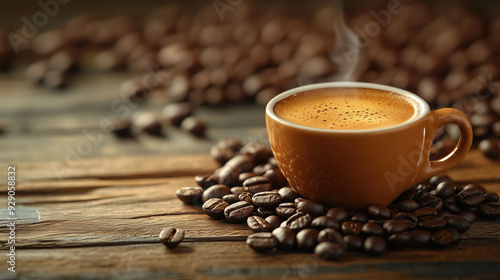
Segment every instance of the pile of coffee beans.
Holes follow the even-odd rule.
[[[339,207],[328,208],[320,204],[302,197],[290,187],[279,169],[271,152],[265,145],[254,143],[243,144],[239,139],[227,139],[219,141],[211,150],[211,155],[222,165],[212,174],[196,176],[195,180],[198,186],[182,187],[176,193],[179,199],[185,203],[201,206],[203,212],[213,219],[224,219],[230,223],[246,223],[255,234],[248,236],[247,243],[251,249],[261,253],[276,249],[280,250],[313,252],[317,258],[331,260],[339,258],[346,251],[360,251],[373,255],[383,254],[387,250],[399,250],[407,248],[430,248],[441,249],[460,242],[462,233],[466,232],[477,218],[490,219],[500,218],[499,194],[488,192],[483,186],[476,184],[462,185],[452,181],[446,174],[436,175],[403,193],[389,206],[371,205],[363,211],[355,212]]]

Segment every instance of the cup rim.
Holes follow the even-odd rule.
[[[391,86],[373,83],[348,81],[343,81],[339,82],[329,82],[309,84],[293,88],[279,94],[269,101],[266,106],[266,114],[273,119],[285,125],[301,129],[325,133],[368,133],[394,130],[408,125],[418,121],[428,114],[430,111],[429,105],[420,97],[415,94],[403,89],[398,88]],[[338,87],[351,88],[364,88],[375,89],[393,92],[400,94],[412,99],[419,104],[422,109],[418,116],[410,120],[397,125],[372,129],[357,129],[349,130],[329,129],[310,127],[293,123],[285,120],[277,116],[274,111],[274,107],[276,103],[296,93],[304,91],[322,88],[340,88]]]

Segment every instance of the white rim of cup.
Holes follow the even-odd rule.
[[[301,86],[291,89],[279,94],[269,101],[266,107],[266,114],[270,117],[279,122],[286,125],[301,129],[326,133],[367,133],[391,130],[406,126],[421,119],[430,112],[430,107],[422,98],[408,91],[398,88],[390,86],[372,83],[344,81],[345,82],[332,82],[318,83]],[[296,93],[304,91],[322,88],[340,88],[338,87],[349,88],[363,88],[383,90],[400,94],[412,99],[420,105],[422,109],[420,115],[410,120],[394,126],[372,129],[349,130],[329,129],[317,128],[300,125],[284,120],[276,115],[274,111],[274,107],[276,103]]]

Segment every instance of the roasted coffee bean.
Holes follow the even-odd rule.
[[[339,222],[340,223],[348,220],[349,216],[347,211],[343,208],[339,207],[333,207],[335,208],[330,208],[326,213],[325,215],[329,217],[333,218]]]
[[[283,197],[283,201],[286,202],[294,202],[296,198],[298,198],[300,195],[295,191],[289,187],[284,187],[279,190],[279,194]]]
[[[126,119],[127,120],[117,120],[113,121],[113,126],[112,130],[111,130],[114,135],[121,138],[131,137],[131,132],[132,124],[130,120]]]
[[[396,250],[400,250],[405,248],[409,246],[411,237],[409,233],[407,232],[397,232],[399,233],[394,233],[390,235],[387,239],[387,244],[390,249]]]
[[[487,192],[487,191],[484,186],[477,184],[468,184],[462,189],[465,190],[474,189],[484,194]]]
[[[254,206],[251,204],[245,201],[241,201],[235,203],[228,206],[224,209],[224,215],[229,222],[234,223],[240,223],[245,222],[248,217],[254,212]]]
[[[239,195],[237,194],[231,193],[226,195],[225,195],[221,198],[225,201],[229,203],[227,204],[232,204],[241,200],[239,200]]]
[[[351,221],[353,221],[363,223],[367,223],[370,217],[369,216],[367,213],[356,213],[351,217]]]
[[[229,206],[229,204],[225,201],[219,198],[212,198],[208,200],[202,205],[202,209],[205,214],[215,219],[220,219],[224,218],[224,211],[227,206]]]
[[[396,209],[397,209],[402,212],[410,212],[410,213],[414,211],[418,208],[419,208],[419,204],[413,200],[402,200],[396,204]]]
[[[297,248],[302,251],[311,252],[313,251],[318,242],[317,240],[319,232],[317,230],[310,228],[300,230],[297,234],[296,237]]]
[[[252,177],[259,176],[259,174],[252,172],[244,172],[240,174],[239,175],[239,183],[241,184],[247,179]]]
[[[438,212],[435,207],[425,207],[418,209],[413,212],[414,215],[418,218],[424,217],[427,216],[436,216]]]
[[[291,216],[286,220],[286,226],[292,230],[293,232],[297,232],[305,228],[309,227],[312,220],[312,216],[310,214],[301,212],[297,212]]]
[[[452,244],[456,244],[460,242],[462,238],[461,234],[460,233],[460,232],[453,228],[447,228],[444,230],[448,230],[451,233],[453,237],[453,241]]]
[[[269,148],[262,144],[253,142],[254,143],[249,143],[244,146],[240,149],[240,153],[243,154],[251,156],[256,163],[257,164],[261,164],[267,162],[268,159],[272,156],[272,152]],[[274,167],[270,165],[266,170]]]
[[[249,203],[252,203],[252,200],[253,194],[248,192],[243,192],[238,195],[239,200],[241,201],[245,201]]]
[[[370,205],[367,210],[368,214],[374,218],[377,219],[390,219],[391,217],[391,211],[385,206],[378,204],[374,204],[376,205]]]
[[[311,216],[316,217],[323,215],[327,212],[324,206],[320,204],[310,200],[302,198],[298,198],[294,201],[297,211],[311,214]]]
[[[338,230],[340,227],[339,222],[332,218],[325,216],[320,216],[315,218],[314,218],[311,223],[311,227],[318,230],[321,230],[325,228],[333,228]]]
[[[221,198],[227,194],[231,194],[231,190],[228,186],[220,184],[216,185],[214,185],[206,189],[203,193],[202,198],[203,202],[205,202],[210,199],[213,198]]]
[[[492,159],[498,159],[500,155],[500,148],[498,144],[495,140],[491,139],[483,139],[479,144],[479,148],[485,157]]]
[[[434,189],[435,187],[434,188],[431,184],[427,183],[421,183],[419,184],[415,187],[416,191],[417,192],[421,190],[428,192]]]
[[[296,244],[296,238],[295,233],[291,232],[293,231],[286,227],[278,227],[272,231],[272,233],[276,238],[278,241],[278,248],[282,250],[292,250],[295,248]]]
[[[363,249],[364,240],[360,236],[354,235],[345,235],[343,238],[344,243],[348,250],[353,251],[359,251]]]
[[[269,251],[277,247],[278,243],[277,239],[272,233],[268,232],[259,232],[253,234],[249,236],[248,237],[246,241],[249,247],[255,251],[256,252],[260,253],[264,253]]]
[[[367,238],[366,238],[364,242],[364,249],[366,253],[377,256],[382,254],[386,251],[387,247],[386,241],[383,238],[379,236],[371,236]]]
[[[184,230],[180,229],[177,229],[173,227],[167,227],[160,232],[159,237],[160,240],[168,249],[172,249],[176,247],[181,243],[184,238],[185,232],[184,234]]]
[[[396,233],[399,233],[404,232],[408,230],[408,223],[404,221],[406,220],[397,219],[393,219],[385,222],[382,227],[383,227],[384,231],[389,235]]]
[[[426,217],[421,217],[418,224],[419,228],[430,231],[436,231],[445,228],[447,224],[445,219],[435,216],[424,216]]]
[[[485,201],[484,201],[485,203],[490,202],[499,202],[499,195],[496,193],[486,193],[485,196]]]
[[[466,208],[471,208],[479,205],[484,202],[485,198],[482,192],[481,192],[474,188],[469,188],[471,189],[465,189],[456,195],[456,201],[459,206]]]
[[[248,179],[243,182],[243,187],[245,191],[253,193],[268,191],[272,190],[272,186],[271,182],[268,178],[261,176],[257,176]]]
[[[418,202],[422,200],[430,197],[430,195],[428,191],[426,190],[418,190],[415,195],[413,199]]]
[[[352,234],[353,235],[360,235],[362,231],[362,224],[358,222],[348,221],[346,221],[341,224],[341,229],[343,234],[346,235]]]
[[[439,183],[444,182],[452,182],[451,178],[446,174],[442,173],[443,174],[440,174],[433,176],[429,179],[429,183],[432,187],[436,188]]]
[[[252,200],[253,204],[257,207],[270,208],[275,208],[282,202],[282,198],[280,194],[272,191],[264,191],[266,192],[261,192],[253,194]]]
[[[218,184],[218,179],[216,176],[212,175],[205,176],[203,175],[196,175],[194,179],[197,184],[204,189],[206,189],[210,187],[211,186]]]
[[[263,218],[259,216],[251,216],[247,218],[247,224],[250,229],[255,232],[262,232],[271,231],[271,228],[269,222],[268,222]]]
[[[372,219],[368,220],[368,222],[377,224],[377,225],[381,226],[388,220],[384,219]]]
[[[462,233],[468,230],[470,226],[470,222],[468,221],[464,218],[460,216],[456,215],[451,215],[444,218],[448,226],[457,230],[461,233]]]
[[[344,246],[345,246],[344,240],[343,239],[343,235],[337,230],[333,228],[324,228],[319,232],[318,237],[318,241],[319,243],[324,242],[329,242],[338,243]]]
[[[206,124],[203,120],[198,117],[194,116],[189,116],[191,117],[188,117],[182,121],[180,126],[182,130],[187,132],[193,135],[193,136],[200,137],[200,138],[205,136],[205,132],[207,128]]]
[[[295,204],[292,202],[285,202],[287,203],[282,203],[276,208],[276,212],[280,218],[281,217],[283,219],[287,219],[291,216],[296,213],[296,211]]]
[[[477,215],[473,212],[468,210],[463,210],[459,212],[458,213],[457,215],[462,217],[464,218],[471,223],[475,221],[477,219]]]
[[[288,183],[286,179],[280,170],[281,169],[273,168],[271,169],[269,169],[264,172],[263,176],[271,180],[273,187],[277,188],[281,188],[287,186]]]
[[[229,138],[231,139],[227,139],[219,141],[216,145],[212,146],[210,150],[210,155],[221,164],[225,164],[228,160],[237,155],[242,146],[241,140]]]
[[[183,120],[192,115],[193,111],[193,107],[188,103],[171,103],[173,104],[169,104],[164,107],[161,113],[161,117],[165,120],[176,126],[180,126]]]
[[[399,219],[404,221],[408,225],[408,229],[413,229],[417,227],[418,223],[418,218],[414,215],[410,213],[402,212],[393,216],[393,219]]]
[[[132,122],[133,127],[134,131],[139,132],[145,132],[154,135],[160,135],[162,131],[162,126],[158,119],[158,118],[155,113],[145,112],[141,112],[143,113],[138,113],[133,117]]]
[[[261,164],[256,166],[252,169],[252,172],[259,174],[259,176],[263,175],[268,169],[269,171],[269,168],[272,168],[266,164]]]
[[[56,89],[60,89],[66,87],[68,84],[68,78],[67,74],[60,70],[55,69],[50,71],[49,71],[44,75],[43,80],[43,85],[49,88]]]
[[[443,205],[444,209],[445,209],[453,213],[457,213],[461,210],[459,205],[458,205],[454,196],[448,198],[443,201]]]
[[[418,204],[420,208],[427,207],[432,207],[439,211],[441,210],[443,206],[443,202],[442,199],[436,196],[430,196],[430,197],[423,199],[418,202]]]
[[[236,186],[238,183],[238,179],[240,172],[241,174],[241,170],[239,167],[233,166],[224,166],[220,168],[218,175],[218,183],[221,184],[231,187]]]
[[[415,230],[411,230],[408,232],[410,236],[410,246],[416,248],[420,248],[427,247],[429,244],[432,234],[428,231],[420,229],[413,229]]]
[[[254,166],[254,164],[253,160],[250,156],[246,155],[236,155],[225,163],[224,166],[237,167],[242,171],[240,172],[248,172],[252,170]],[[238,174],[238,182],[239,180],[240,174]]]
[[[444,248],[450,245],[454,242],[454,237],[452,233],[448,230],[446,229],[441,229],[443,230],[439,230],[432,234],[430,241],[433,247],[438,248]]]
[[[276,215],[275,209],[271,209],[260,207],[257,210],[257,215],[264,218],[269,216],[272,215]]]
[[[187,204],[201,205],[202,201],[203,188],[199,187],[182,187],[176,191],[176,194],[178,198],[182,201]]]
[[[41,84],[43,83],[43,80],[46,73],[50,71],[50,66],[48,60],[40,60],[28,65],[28,66],[25,71],[25,78],[34,83]]]
[[[343,255],[345,250],[343,246],[337,243],[327,242],[322,242],[315,247],[314,252],[315,257],[320,260],[335,260],[342,256]]]
[[[497,137],[497,138],[500,137],[500,121],[497,121],[492,125],[493,135]],[[500,112],[500,98],[497,98],[493,99],[498,101],[494,102],[490,102],[491,106],[496,108],[495,110],[497,114]]]
[[[364,236],[381,235],[385,234],[383,228],[379,225],[374,223],[369,222],[362,225],[361,231]]]
[[[265,219],[270,225],[270,229],[273,230],[279,227],[283,221],[282,220],[279,216],[275,215],[271,215],[265,218]]]
[[[137,81],[133,80],[128,80],[130,81],[125,81],[120,87],[121,96],[125,97],[131,101],[136,102],[140,102],[145,101],[149,93],[149,89],[145,87],[142,83],[138,83]],[[161,120],[161,116],[159,116],[160,121]]]
[[[397,201],[410,200],[412,200],[416,192],[416,188],[414,187],[406,191],[402,194],[399,197]]]
[[[498,218],[500,217],[500,203],[498,202],[489,202],[481,205],[479,209],[479,213],[483,216],[487,218],[493,219]]]
[[[444,200],[454,195],[456,187],[453,183],[449,182],[442,182],[438,184],[436,188],[436,193],[440,198]]]
[[[448,216],[453,215],[452,213],[446,210],[442,210],[440,211],[439,211],[437,216],[442,218],[446,218]]]

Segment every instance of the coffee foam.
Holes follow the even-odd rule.
[[[274,110],[277,116],[287,121],[297,124],[310,127],[326,129],[347,130],[374,129],[393,126],[403,123],[416,117],[418,109],[416,102],[400,94],[395,93],[382,90],[365,88],[321,88],[297,93],[280,101],[275,105]]]

